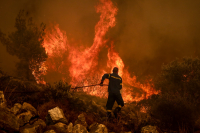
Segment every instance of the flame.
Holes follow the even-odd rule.
[[[41,68],[44,72],[39,76],[50,77],[50,73],[57,74],[63,81],[67,79],[72,86],[83,86],[100,83],[101,78],[104,73],[109,72],[105,70],[112,70],[116,65],[119,69],[119,74],[123,80],[123,87],[122,96],[125,102],[139,101],[153,94],[157,94],[159,92],[154,91],[150,84],[142,84],[136,81],[136,76],[131,77],[130,74],[125,66],[123,61],[119,55],[114,49],[114,42],[112,42],[110,46],[106,46],[107,40],[106,42],[105,36],[110,27],[111,28],[114,27],[116,21],[115,16],[117,13],[117,9],[110,0],[100,0],[100,4],[96,6],[96,12],[101,14],[98,22],[95,27],[95,35],[93,43],[91,47],[88,47],[83,50],[81,48],[69,43],[68,38],[67,40],[66,32],[59,29],[59,25],[57,24],[54,26],[51,25],[49,29],[46,30],[46,34],[44,38],[43,48],[44,46],[48,55],[48,59],[42,63]],[[93,86],[95,87],[88,87],[81,89],[89,94],[101,97],[107,97],[107,87]],[[107,65],[103,68],[99,68],[98,62],[99,53],[105,45],[108,50],[107,58],[108,56]],[[142,95],[137,92],[138,90],[142,91]],[[37,81],[41,83],[45,83],[45,81]]]

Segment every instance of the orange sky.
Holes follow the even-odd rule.
[[[168,63],[176,58],[181,58],[185,56],[199,56],[200,40],[200,7],[199,9],[200,1],[198,0],[169,0],[165,1],[155,0],[112,0],[118,8],[118,13],[116,17],[116,25],[114,28],[110,29],[106,36],[109,41],[114,41],[115,48],[127,66],[129,66],[129,71],[135,73],[139,78],[147,75],[153,75],[160,71],[161,65],[164,63]],[[83,0],[79,1],[63,0],[20,0],[20,2],[15,0],[7,0],[5,1],[0,1],[0,29],[5,33],[14,31],[14,26],[15,18],[20,9],[24,9],[28,11],[32,14],[33,20],[39,23],[43,22],[47,24],[51,22],[59,24],[61,29],[65,31],[70,41],[76,41],[77,44],[83,44],[87,46],[92,45],[94,34],[94,27],[99,19],[99,14],[96,13],[94,6],[98,4],[98,0]],[[5,71],[14,75],[16,70],[14,64],[18,61],[16,57],[10,56],[6,51],[5,47],[0,42],[0,67]],[[104,53],[101,53],[102,58],[104,58]]]

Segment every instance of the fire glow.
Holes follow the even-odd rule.
[[[46,34],[44,37],[44,41],[43,45],[45,48],[48,55],[48,59],[42,63],[41,67],[41,71],[45,71],[39,76],[44,76],[44,75],[48,76],[49,73],[59,73],[61,76],[63,81],[68,81],[73,87],[78,86],[83,86],[100,83],[101,78],[103,74],[107,72],[107,73],[111,72],[112,68],[116,66],[119,68],[119,74],[123,80],[123,86],[122,95],[125,102],[139,101],[153,94],[158,94],[149,84],[144,85],[137,81],[135,76],[132,77],[125,66],[123,61],[119,55],[114,49],[114,42],[108,46],[106,45],[107,41],[105,40],[105,36],[107,32],[110,28],[114,27],[116,21],[115,16],[117,13],[117,9],[110,0],[100,0],[100,4],[96,6],[96,12],[100,14],[100,19],[95,27],[95,35],[93,43],[91,47],[84,48],[77,47],[74,45],[69,43],[68,39],[65,31],[60,30],[58,24],[52,25],[46,30]],[[83,88],[83,91],[91,95],[102,97],[107,97],[107,87],[94,86],[96,87],[91,87]],[[108,58],[107,63],[107,67],[105,63],[105,68],[99,68],[99,54],[103,47],[106,47],[108,50],[107,56]],[[45,80],[39,80],[38,76],[34,75],[38,83],[45,83]],[[136,93],[133,89],[139,89],[143,91],[143,94]],[[134,96],[132,95],[134,92]]]

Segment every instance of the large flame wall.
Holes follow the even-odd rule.
[[[51,74],[56,74],[60,76],[63,81],[68,81],[73,87],[87,85],[96,84],[100,83],[101,78],[103,74],[107,72],[111,72],[112,68],[116,66],[119,68],[119,74],[123,80],[123,86],[122,95],[125,102],[139,101],[153,94],[158,93],[151,88],[150,84],[142,84],[136,81],[136,76],[131,77],[129,72],[120,56],[114,49],[114,42],[111,42],[111,44],[107,45],[109,42],[104,38],[109,29],[115,26],[116,21],[115,17],[118,9],[113,4],[110,0],[100,0],[100,3],[95,7],[97,13],[100,13],[100,19],[95,27],[95,34],[93,44],[89,47],[84,47],[84,43],[81,48],[69,42],[65,32],[60,29],[58,24],[50,25],[46,31],[46,35],[44,37],[44,46],[48,55],[48,59],[44,62],[41,63],[41,67],[42,75],[33,75],[35,76],[38,83],[45,83],[45,80],[41,80],[41,77],[47,77]],[[107,87],[95,86],[97,87],[89,87],[82,89],[89,94],[98,96],[103,97],[107,96]],[[107,47],[107,64],[105,64],[103,68],[99,66],[99,56],[101,49]],[[32,73],[34,74],[34,69]]]

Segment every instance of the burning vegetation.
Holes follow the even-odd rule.
[[[114,42],[110,42],[105,36],[109,29],[115,26],[116,21],[115,16],[117,13],[117,7],[109,0],[101,0],[99,4],[95,7],[97,13],[100,13],[100,18],[98,22],[95,27],[95,34],[94,38],[93,43],[90,47],[83,47],[86,45],[77,46],[74,44],[69,42],[65,32],[60,29],[58,24],[51,24],[45,32],[44,41],[42,45],[45,49],[48,56],[47,60],[41,63],[41,74],[39,75],[34,74],[34,68],[33,73],[38,83],[42,83],[45,84],[46,82],[45,78],[48,79],[48,77],[53,77],[53,74],[57,73],[62,81],[66,81],[70,83],[72,87],[81,86],[85,86],[100,83],[101,76],[106,72],[110,73],[113,67],[117,66],[119,69],[119,74],[123,80],[123,88],[122,95],[125,102],[139,101],[143,99],[148,97],[153,94],[158,94],[158,92],[153,89],[150,83],[143,84],[137,81],[135,76],[131,77],[129,72],[123,61],[119,55],[114,48]],[[89,94],[101,97],[105,97],[107,94],[107,87],[94,86],[96,87],[89,87],[82,89]],[[98,66],[103,62],[99,58],[99,54],[104,47],[108,48],[107,49],[107,66],[106,64],[102,67]]]

